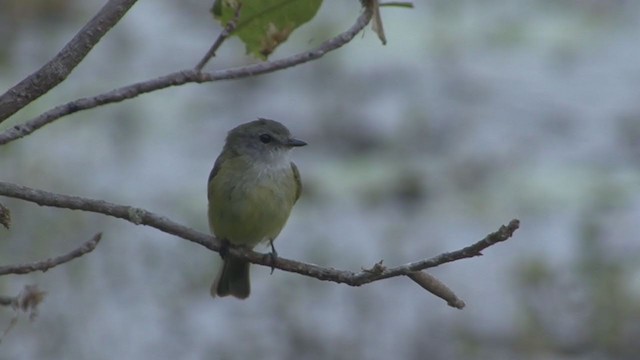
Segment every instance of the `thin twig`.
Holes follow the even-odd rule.
[[[60,51],[56,56],[38,70],[17,84],[0,96],[0,123],[65,80],[71,72],[84,58],[99,41],[124,15],[138,0],[109,0],[102,8]]]
[[[27,264],[0,266],[0,275],[15,274],[25,274],[36,271],[40,271],[44,272],[59,265],[70,261],[78,257],[80,257],[94,250],[101,239],[103,233],[97,233],[88,241],[66,254],[53,258]]]
[[[233,32],[236,28],[238,20],[240,16],[241,3],[238,3],[234,14],[234,18],[229,21],[225,26],[209,50],[195,67],[194,69],[199,72],[202,71],[203,68],[210,59],[215,56],[215,54],[218,49],[222,44]]]
[[[364,8],[363,12],[348,30],[325,42],[315,49],[278,60],[258,63],[242,67],[227,69],[206,73],[191,69],[180,71],[146,81],[137,83],[116,89],[96,96],[79,99],[56,107],[20,125],[13,126],[0,133],[0,145],[2,145],[30,134],[42,127],[64,116],[84,110],[133,98],[146,93],[172,86],[177,86],[189,83],[200,83],[243,78],[265,74],[302,64],[319,58],[332,51],[341,47],[353,39],[371,20],[372,12],[370,8]]]
[[[320,280],[342,283],[352,286],[359,286],[379,280],[399,276],[408,276],[414,272],[434,267],[449,262],[481,255],[481,251],[495,244],[509,239],[519,227],[519,221],[514,219],[507,226],[503,226],[497,231],[488,235],[483,239],[465,248],[433,257],[391,268],[375,267],[376,271],[364,270],[357,272],[334,269],[287,259],[280,256],[274,259],[270,256],[245,249],[232,247],[228,249],[229,254],[256,264],[313,277]],[[44,206],[49,206],[98,213],[126,220],[135,224],[153,227],[161,231],[201,245],[211,250],[219,252],[221,248],[220,240],[143,209],[110,203],[105,201],[53,193],[4,182],[0,182],[0,195],[25,200]]]
[[[375,280],[403,275],[408,275],[415,271],[419,271],[462,259],[474,257],[482,255],[481,251],[493,245],[507,240],[512,237],[514,233],[519,227],[520,223],[518,219],[512,219],[507,226],[502,225],[498,231],[489,234],[483,239],[473,244],[462,249],[451,252],[441,254],[431,258],[409,263],[403,265],[388,269],[379,274],[373,279]],[[371,282],[371,278],[366,273],[355,275],[353,281],[357,284],[363,284]]]

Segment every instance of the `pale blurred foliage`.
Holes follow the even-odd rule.
[[[253,267],[253,294],[247,301],[211,300],[207,292],[214,273],[214,254],[180,239],[99,215],[43,207],[3,197],[0,201],[12,210],[12,230],[0,229],[0,265],[36,260],[64,253],[103,230],[103,240],[94,253],[43,274],[2,277],[0,295],[14,295],[29,282],[49,292],[34,323],[22,318],[0,346],[0,359],[353,359],[604,359],[631,359],[640,352],[640,245],[638,241],[640,210],[640,47],[640,3],[629,1],[487,1],[436,0],[417,3],[415,10],[383,9],[388,46],[382,47],[370,29],[340,50],[316,62],[259,78],[173,88],[66,117],[30,136],[0,148],[0,180],[142,207],[203,231],[207,230],[205,180],[229,128],[259,116],[280,120],[311,145],[294,153],[306,190],[276,245],[281,256],[354,271],[383,259],[390,266],[466,246],[516,216],[523,224],[513,240],[488,249],[483,257],[451,264],[432,271],[469,304],[465,311],[452,310],[404,278],[353,288]],[[219,31],[207,13],[210,2],[140,1],[63,84],[1,125],[0,129],[26,120],[64,102],[195,65]],[[5,90],[49,60],[103,3],[99,1],[8,1],[0,2],[0,87]],[[326,2],[316,18],[273,55],[277,58],[308,48],[349,26],[358,13],[358,2]],[[225,44],[207,70],[254,62],[243,55],[243,45],[234,39]],[[0,309],[0,327],[14,316],[9,309]]]

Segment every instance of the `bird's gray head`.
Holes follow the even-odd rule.
[[[252,121],[238,126],[229,131],[226,140],[225,147],[234,152],[241,155],[249,155],[257,159],[268,161],[275,161],[287,154],[291,148],[307,145],[304,141],[299,140],[292,137],[289,130],[283,125],[277,121],[260,118],[258,120]]]

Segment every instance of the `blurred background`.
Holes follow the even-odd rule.
[[[247,301],[209,298],[209,287],[218,265],[216,253],[153,229],[94,214],[45,207],[2,197],[0,201],[12,210],[12,230],[0,229],[0,265],[34,261],[65,253],[102,230],[104,239],[93,253],[47,272],[0,277],[0,295],[15,295],[27,284],[36,284],[49,293],[34,323],[22,316],[0,345],[0,359],[633,359],[640,353],[640,73],[640,2],[619,0],[495,1],[431,0],[417,3],[415,10],[384,8],[382,12],[389,45],[382,46],[370,28],[343,48],[313,62],[265,76],[242,80],[175,87],[65,117],[25,138],[0,147],[0,179],[42,189],[141,207],[206,232],[206,180],[228,129],[261,116],[279,120],[311,145],[295,151],[294,158],[303,175],[304,193],[276,244],[280,256],[355,271],[383,259],[388,267],[458,249],[476,241],[516,217],[523,223],[513,239],[485,250],[483,257],[456,262],[430,270],[468,303],[464,310],[455,310],[403,277],[354,288],[254,266],[252,270],[252,295]],[[0,125],[0,130],[25,121],[61,103],[195,66],[221,29],[208,14],[211,1],[139,1],[61,85]],[[98,0],[5,0],[0,3],[0,88],[3,92],[48,61],[104,4]],[[358,1],[325,1],[317,16],[274,53],[272,60],[309,49],[350,26],[361,11]],[[227,41],[205,71],[253,63],[237,38]],[[0,307],[0,332],[9,324],[13,311]]]

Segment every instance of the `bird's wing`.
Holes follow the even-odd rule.
[[[300,174],[296,165],[292,162],[291,163],[291,167],[293,172],[294,178],[296,185],[295,199],[294,202],[297,201],[301,194],[302,190],[302,186]]]
[[[214,178],[220,170],[222,161],[221,156],[219,156],[216,160],[212,169],[209,176],[207,184],[208,189],[210,189],[211,183]],[[208,200],[211,201],[211,196],[212,191],[208,190]]]

